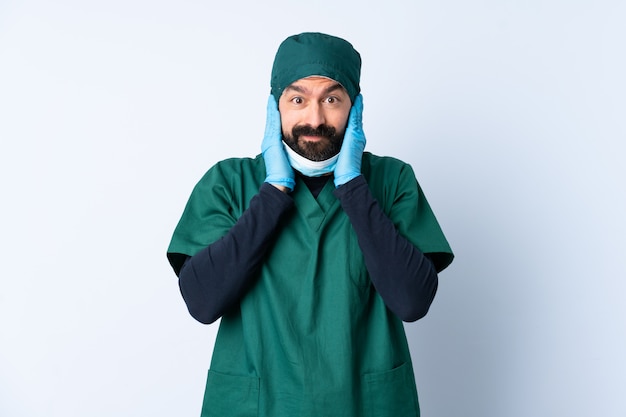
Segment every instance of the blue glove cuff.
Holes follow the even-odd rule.
[[[353,172],[351,173],[344,174],[342,175],[334,178],[334,182],[336,189],[340,186],[345,184],[355,178],[361,175],[360,173]]]
[[[269,183],[274,185],[283,186],[293,191],[293,190],[295,186],[295,180],[291,178],[285,178],[268,176],[265,180],[265,182]]]

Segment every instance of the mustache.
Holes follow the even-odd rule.
[[[334,127],[322,124],[315,128],[310,125],[297,125],[292,128],[292,134],[293,138],[297,138],[301,136],[317,136],[322,137],[333,138],[336,134],[336,130]]]

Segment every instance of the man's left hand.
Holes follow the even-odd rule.
[[[342,145],[334,172],[334,181],[336,188],[361,175],[361,161],[365,146],[366,140],[363,130],[362,123],[363,101],[362,95],[360,94],[356,97],[350,112],[348,121]]]

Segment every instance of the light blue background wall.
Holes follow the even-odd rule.
[[[164,255],[168,241],[193,185],[211,164],[228,156],[252,156],[259,152],[272,58],[280,41],[293,33],[315,30],[347,37],[364,56],[362,83],[368,150],[410,161],[456,253],[458,259],[441,276],[439,293],[427,318],[407,326],[424,417],[621,416],[626,414],[625,236],[624,146],[626,104],[625,3],[617,1],[404,1],[230,2],[114,0],[108,1],[1,1],[0,6],[0,259],[0,416],[197,416],[217,325],[200,326],[187,313]]]

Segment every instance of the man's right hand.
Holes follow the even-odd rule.
[[[265,132],[264,138],[262,144],[262,154],[265,161],[266,169],[266,177],[265,182],[267,182],[284,192],[293,191],[295,185],[294,172],[289,162],[283,145],[282,138],[280,115],[276,101],[273,95],[270,94],[267,105],[267,114]]]

